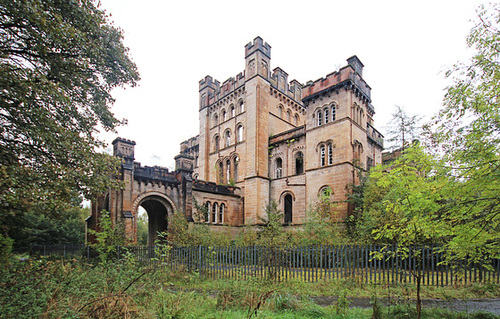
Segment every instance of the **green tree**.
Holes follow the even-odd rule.
[[[368,242],[391,245],[391,249],[377,255],[376,258],[385,258],[388,254],[392,257],[398,256],[399,259],[416,258],[416,268],[410,270],[417,284],[417,312],[420,317],[421,309],[420,289],[423,274],[419,260],[421,251],[419,246],[438,243],[442,243],[450,234],[450,227],[442,221],[443,211],[443,199],[442,194],[448,193],[454,183],[448,178],[446,173],[441,171],[442,167],[433,156],[427,154],[419,143],[415,143],[389,165],[379,166],[372,169],[365,189],[363,214],[357,226],[358,232]]]
[[[452,226],[453,237],[447,248],[458,258],[468,257],[469,262],[484,263],[488,257],[500,258],[500,110],[500,6],[498,3],[479,7],[477,20],[467,39],[468,46],[476,51],[470,62],[455,65],[447,74],[454,82],[447,91],[444,102],[444,108],[435,119],[434,125],[428,127],[432,132],[430,136],[437,155],[443,157],[443,166],[449,167],[449,176],[457,181],[456,187],[446,195],[449,199],[444,220]]]
[[[115,170],[117,162],[112,158],[97,151],[104,145],[96,136],[99,129],[112,130],[123,122],[115,118],[109,107],[114,101],[110,93],[113,88],[125,85],[135,85],[139,78],[136,68],[127,55],[127,49],[122,45],[122,32],[110,24],[105,13],[98,8],[95,0],[68,1],[52,0],[30,0],[26,1],[0,1],[0,218],[1,232],[6,233],[5,218],[18,212],[29,211],[51,213],[64,211],[64,207],[72,206],[72,200],[82,195],[89,198],[111,186],[110,175]]]
[[[403,107],[396,105],[394,113],[392,114],[392,118],[388,125],[386,135],[386,141],[388,145],[386,147],[393,150],[400,149],[404,152],[404,149],[414,140],[419,138],[421,129],[419,124],[421,120],[419,116],[415,115],[409,116]]]

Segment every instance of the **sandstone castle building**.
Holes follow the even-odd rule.
[[[278,67],[271,70],[271,46],[258,37],[244,47],[245,70],[221,83],[208,75],[199,82],[199,135],[181,143],[181,152],[176,158],[176,170],[171,172],[161,167],[144,167],[134,161],[134,141],[118,138],[113,142],[115,155],[123,159],[120,178],[125,182],[124,190],[111,190],[93,203],[93,213],[88,226],[95,228],[99,212],[103,209],[109,210],[114,222],[123,221],[130,240],[136,241],[137,211],[140,205],[148,212],[151,242],[157,231],[167,228],[169,216],[175,211],[182,211],[190,221],[233,226],[258,224],[265,216],[265,206],[274,199],[284,215],[283,224],[300,225],[305,221],[306,211],[318,200],[318,196],[327,188],[333,191],[331,199],[338,202],[331,216],[340,222],[349,213],[350,207],[345,201],[350,185],[357,180],[356,166],[366,170],[382,161],[383,137],[375,128],[373,122],[374,108],[371,102],[371,88],[363,79],[363,64],[355,55],[347,59],[347,65],[321,79],[302,84],[295,80],[289,81],[287,72]],[[208,214],[200,218],[194,211],[194,201],[208,208]]]

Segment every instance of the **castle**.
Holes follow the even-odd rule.
[[[338,201],[331,217],[341,222],[351,209],[345,200],[350,185],[357,182],[357,167],[367,170],[382,161],[383,137],[375,128],[373,122],[374,108],[371,103],[371,88],[363,79],[363,64],[355,55],[347,59],[347,65],[321,79],[302,84],[295,80],[288,82],[288,74],[278,67],[271,71],[271,46],[258,37],[245,46],[245,70],[221,83],[208,75],[199,82],[199,135],[181,143],[175,173],[161,167],[143,167],[134,160],[134,141],[117,138],[114,142],[114,155],[123,158],[120,177],[125,183],[124,190],[111,190],[93,203],[93,213],[88,226],[95,228],[99,212],[103,209],[109,210],[114,222],[123,221],[130,240],[136,241],[137,210],[140,205],[148,212],[151,243],[157,231],[168,227],[168,216],[178,209],[191,221],[234,226],[259,224],[265,217],[265,206],[274,199],[284,215],[283,223],[287,225],[300,225],[305,221],[306,212],[326,189],[332,189],[331,201]],[[194,201],[207,207],[209,214],[196,221]]]

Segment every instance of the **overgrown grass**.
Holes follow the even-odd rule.
[[[7,318],[373,318],[413,318],[413,306],[403,305],[386,308],[377,303],[370,309],[349,308],[349,297],[376,296],[380,299],[387,295],[407,297],[413,296],[412,286],[388,287],[365,285],[360,286],[354,281],[306,283],[294,282],[278,283],[253,279],[242,281],[205,279],[195,273],[190,274],[182,271],[168,271],[164,268],[140,268],[131,261],[93,265],[74,260],[65,261],[45,259],[35,260],[31,259],[23,263],[12,263],[0,270],[0,318]],[[473,297],[491,297],[500,295],[497,285],[475,285],[462,288],[437,288],[429,294],[433,296],[444,295],[448,298],[468,296]],[[485,314],[477,315],[454,313],[449,310],[425,309],[423,318],[496,318]],[[323,307],[313,302],[310,297],[319,295],[336,296],[335,302]]]

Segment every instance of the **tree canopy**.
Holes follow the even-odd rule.
[[[0,1],[0,216],[34,208],[48,213],[73,202],[82,194],[88,197],[105,189],[110,183],[109,175],[116,168],[116,163],[111,157],[98,152],[103,143],[97,136],[100,129],[111,130],[124,121],[116,119],[109,107],[114,101],[110,93],[113,88],[126,85],[135,85],[139,78],[135,65],[128,56],[128,51],[122,43],[123,36],[121,31],[110,23],[106,15],[93,0],[28,0],[24,1]]]

